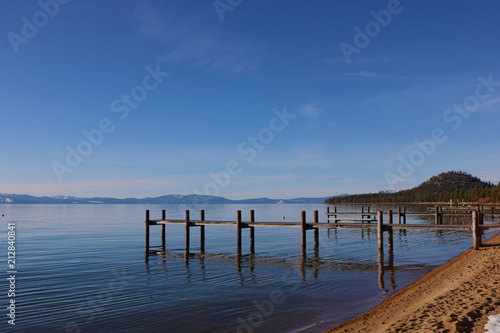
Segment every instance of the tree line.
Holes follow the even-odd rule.
[[[393,193],[377,193],[361,194],[329,198],[324,202],[328,204],[353,203],[404,203],[437,202],[449,202],[450,198],[454,202],[476,202],[485,203],[489,202],[500,203],[500,182],[496,186],[489,182],[485,182],[476,177],[461,171],[457,172],[447,172],[431,178],[427,181],[414,188]]]

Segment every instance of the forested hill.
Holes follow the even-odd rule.
[[[451,171],[434,176],[425,182],[414,188],[393,193],[381,193],[363,194],[340,197],[333,197],[324,201],[329,204],[340,203],[394,203],[417,202],[449,202],[450,199],[457,201],[476,202],[480,200],[483,202],[500,202],[500,183],[496,186],[489,182],[485,182],[478,178],[467,173]]]

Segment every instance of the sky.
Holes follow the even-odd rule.
[[[444,171],[465,171],[495,184],[500,181],[500,62],[500,1],[451,0],[435,1],[262,0],[166,1],[27,0],[2,2],[0,14],[0,153],[0,192],[37,195],[108,196],[122,198],[196,193],[237,199],[260,197],[283,198],[328,196],[410,188]]]

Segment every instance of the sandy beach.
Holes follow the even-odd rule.
[[[497,295],[500,288],[500,234],[483,243],[483,247],[476,251],[471,249],[424,276],[415,283],[393,295],[376,308],[357,318],[327,331],[328,332],[480,332],[485,332],[484,326],[488,321],[488,316],[500,314],[500,300]]]

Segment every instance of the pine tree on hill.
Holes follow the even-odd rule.
[[[432,177],[428,180],[414,188],[393,193],[386,193],[364,194],[340,197],[334,197],[324,201],[331,204],[336,203],[390,203],[421,202],[446,202],[451,199],[454,201],[462,201],[475,202],[481,199],[491,198],[491,202],[500,202],[500,182],[496,187],[490,182],[485,182],[478,178],[462,171],[450,171]]]

